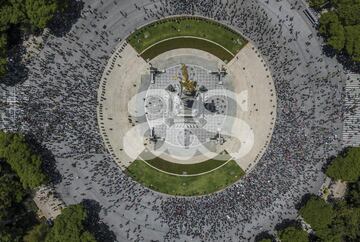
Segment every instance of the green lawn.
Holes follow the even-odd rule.
[[[150,165],[159,169],[163,171],[175,174],[184,175],[184,174],[189,175],[191,175],[203,173],[214,169],[224,164],[230,159],[231,159],[231,156],[227,154],[223,154],[225,155],[218,155],[218,156],[206,161],[200,163],[192,164],[179,164],[167,161],[162,159],[158,157],[151,160],[146,160],[146,162],[150,164]]]
[[[232,160],[227,163],[227,164],[212,172],[203,175],[195,176],[173,176],[159,171],[149,166],[144,162],[136,159],[127,169],[127,173],[141,184],[159,192],[175,195],[189,196],[196,195],[205,195],[222,189],[235,182],[242,177],[246,173]]]
[[[210,53],[216,56],[225,62],[228,62],[235,56],[220,46],[206,40],[193,38],[189,38],[183,37],[185,38],[180,38],[170,39],[159,43],[153,46],[145,51],[140,55],[146,60],[150,60],[162,53],[170,50],[182,48],[190,48],[202,50]]]
[[[191,36],[204,38],[215,42],[227,49],[234,55],[238,53],[238,51],[248,42],[241,35],[228,27],[214,21],[196,17],[175,17],[173,18],[167,18],[150,24],[141,28],[133,33],[127,40],[139,53],[143,52],[147,48],[156,43],[162,40],[174,37],[183,36]]]

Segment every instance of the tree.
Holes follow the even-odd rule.
[[[25,7],[24,0],[4,0],[1,2],[0,13],[0,31],[6,31],[10,26],[11,25],[16,25],[25,21],[26,20]]]
[[[5,229],[0,226],[0,241],[3,242],[14,242],[14,237]]]
[[[22,185],[19,180],[17,176],[4,161],[0,161],[0,241],[3,242],[11,241],[12,242],[21,241],[22,234],[24,230],[31,221],[27,216],[28,212],[24,208],[23,204],[25,200],[26,195],[28,195],[27,191],[23,189]]]
[[[330,0],[331,5],[330,8],[325,11],[321,14],[319,28],[319,32],[326,38],[326,43],[338,52],[343,51],[348,54],[351,59],[356,62],[360,62],[360,45],[359,41],[360,37],[359,29],[360,23],[360,0]],[[310,4],[315,4],[319,1],[320,2],[322,0],[310,0]]]
[[[338,15],[333,11],[329,11],[321,15],[320,22],[319,32],[324,35],[327,39],[327,44],[328,44],[335,49],[339,51],[344,47],[345,43],[345,33],[344,28],[340,23]]]
[[[347,242],[349,239],[353,241],[359,241],[358,239],[360,236],[360,226],[359,228],[360,220],[360,208],[350,208],[346,206],[343,207],[337,211],[336,216],[332,224],[332,230],[339,235],[342,235],[343,238],[347,238]],[[340,241],[342,240],[337,240]]]
[[[13,205],[21,202],[25,194],[25,193],[20,182],[16,180],[15,176],[11,174],[5,174],[0,177],[0,219],[4,219],[8,214],[9,210]]]
[[[291,226],[279,231],[279,237],[281,242],[307,242],[309,241],[307,232],[299,228],[298,228]]]
[[[360,207],[360,181],[356,181],[358,182],[348,184],[348,188],[346,196],[348,204],[352,207]]]
[[[326,0],[310,0],[309,3],[310,7],[314,8],[315,9],[320,9],[321,7],[321,6],[325,4]]]
[[[328,203],[324,200],[316,196],[312,196],[302,208],[300,209],[299,213],[302,217],[306,223],[308,223],[315,232],[318,237],[325,241],[339,241],[342,235],[338,236],[330,227],[332,223],[333,219],[335,215],[332,205]]]
[[[54,226],[50,230],[46,237],[45,241],[48,242],[96,242],[95,238],[90,232],[86,230],[83,223],[86,219],[87,215],[83,205],[79,204],[75,205],[72,205],[62,210],[62,213],[54,220]]]
[[[58,8],[57,1],[55,0],[26,0],[26,12],[31,24],[41,29],[45,28],[52,19]]]
[[[336,11],[342,24],[345,26],[355,25],[360,24],[360,4],[358,3],[349,3],[345,2],[337,5],[337,7]]]
[[[41,30],[48,26],[50,21],[54,18],[57,13],[63,14],[71,6],[70,2],[75,0],[0,0],[0,78],[4,76],[7,72],[7,67],[8,61],[7,57],[9,48],[11,48],[19,42],[9,41],[9,46],[6,40],[20,40],[25,33],[32,33],[36,30]],[[12,34],[19,32],[21,35],[11,38]]]
[[[40,223],[32,228],[23,238],[24,242],[41,242],[45,241],[45,238],[49,230],[49,229],[48,225],[44,223]]]
[[[0,76],[2,76],[6,74],[7,72],[7,62],[8,64],[7,55],[7,36],[4,34],[0,34]]]
[[[345,42],[345,33],[344,28],[341,24],[340,22],[329,23],[329,30],[328,28],[329,33],[329,37],[327,41],[327,44],[334,48],[335,50],[340,51],[344,48]]]
[[[328,227],[331,223],[334,216],[334,212],[332,206],[329,204],[324,200],[319,197],[313,196],[307,202],[300,210],[299,212],[302,217],[315,231],[323,229]]]
[[[22,235],[23,231],[21,227],[20,229],[21,224],[16,224],[19,226],[7,226],[0,224],[0,241],[3,242],[22,242]]]
[[[335,23],[339,23],[339,19],[337,15],[334,11],[328,11],[330,12],[323,13],[320,18],[319,23],[320,21],[319,32],[327,37],[331,36],[329,32],[330,24]]]
[[[343,155],[340,155],[334,159],[326,170],[326,175],[330,177],[335,180],[340,180],[345,181],[354,182],[358,180],[360,176],[360,148],[358,147],[351,147],[346,150]]]
[[[270,239],[263,239],[259,241],[257,242],[272,242],[272,240]]]
[[[35,154],[31,149],[27,143],[24,136],[20,135],[20,134],[0,132],[0,158],[4,159],[11,167],[14,172],[18,175],[22,184],[26,188],[34,188],[43,184],[47,181],[47,177],[42,171],[42,161],[39,155]]]
[[[346,26],[345,29],[345,40],[346,38],[345,48],[347,52],[352,58],[355,61],[359,61],[360,63],[360,24],[358,25],[350,26]]]

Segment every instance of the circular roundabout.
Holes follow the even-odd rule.
[[[19,115],[21,129],[35,136],[54,155],[56,168],[63,178],[53,186],[66,204],[78,203],[86,199],[94,200],[101,205],[100,218],[115,234],[118,241],[253,241],[256,234],[262,231],[274,231],[275,225],[284,219],[296,217],[295,205],[305,193],[317,193],[324,179],[320,169],[325,160],[324,154],[333,155],[340,147],[332,137],[341,122],[338,102],[342,87],[334,88],[337,78],[335,62],[321,53],[321,40],[312,36],[313,30],[289,2],[281,1],[268,4],[258,1],[185,1],[166,0],[162,1],[104,1],[86,0],[80,17],[69,33],[60,37],[49,35],[38,57],[29,63],[29,78],[16,89],[21,95],[20,105],[23,111]]]

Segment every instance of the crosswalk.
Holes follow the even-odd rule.
[[[346,83],[345,91],[344,116],[343,131],[342,135],[343,139],[343,146],[360,146],[360,74],[347,74],[348,77]]]

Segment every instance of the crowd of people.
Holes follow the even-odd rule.
[[[57,168],[62,176],[62,181],[56,185],[58,192],[66,203],[78,202],[84,199],[96,199],[102,206],[101,217],[115,233],[119,241],[137,241],[189,239],[208,241],[245,241],[266,230],[273,230],[274,226],[286,218],[294,218],[297,214],[294,206],[304,194],[317,191],[323,182],[321,168],[327,157],[333,155],[341,148],[340,131],[342,121],[343,73],[340,66],[322,54],[319,45],[320,40],[313,34],[309,34],[303,21],[296,22],[293,15],[287,12],[282,1],[270,2],[239,0],[183,0],[137,1],[122,5],[119,1],[102,1],[86,0],[80,17],[68,34],[61,38],[49,35],[40,54],[28,64],[29,78],[17,87],[23,94],[20,101],[23,112],[18,121],[55,155]],[[105,149],[98,129],[97,118],[97,90],[105,65],[118,44],[134,29],[134,24],[139,25],[171,15],[199,15],[212,18],[233,27],[254,43],[272,73],[277,93],[277,118],[271,142],[257,166],[239,182],[220,192],[202,197],[174,197],[154,192],[136,183],[117,167]],[[302,7],[298,1],[285,1],[294,12]]]

